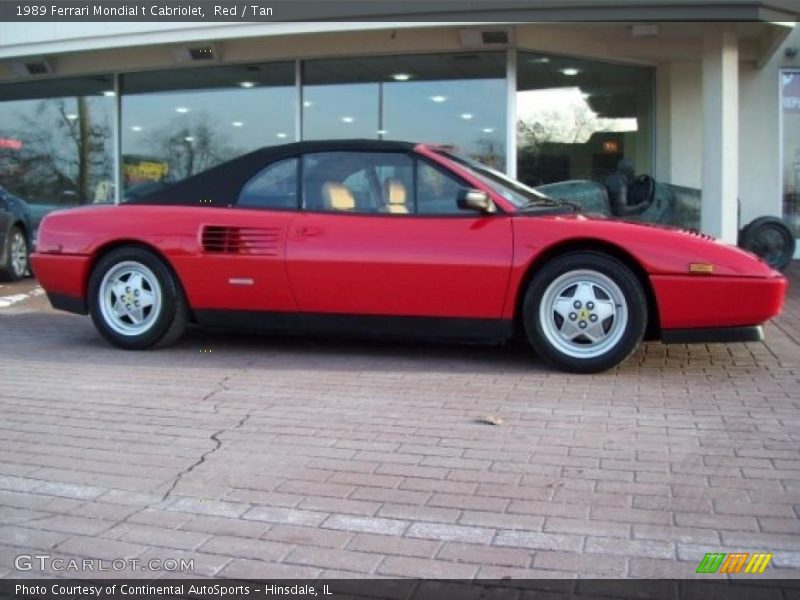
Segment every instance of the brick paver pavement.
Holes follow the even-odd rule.
[[[592,376],[568,375],[547,369],[523,348],[490,348],[240,336],[192,332],[174,348],[140,353],[113,350],[98,338],[87,318],[52,312],[38,296],[0,310],[0,576],[16,576],[13,559],[20,554],[48,554],[55,558],[194,559],[194,575],[248,577],[422,576],[427,577],[690,577],[705,552],[772,551],[775,557],[765,576],[800,576],[800,292],[800,266],[791,270],[794,288],[784,315],[767,327],[767,343],[668,347],[651,343],[616,371]],[[0,297],[32,288],[29,283],[0,287]],[[490,414],[504,419],[499,427],[479,422]],[[123,575],[153,576],[151,572],[125,570]]]

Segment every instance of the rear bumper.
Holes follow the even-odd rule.
[[[76,297],[58,293],[47,292],[47,296],[53,308],[64,311],[82,315],[88,314],[88,309],[84,298],[80,297]]]
[[[91,259],[87,256],[81,255],[53,254],[47,253],[32,253],[30,259],[33,273],[47,293],[51,303],[55,308],[86,315],[85,302],[85,294],[89,268]]]
[[[756,342],[763,341],[764,337],[763,325],[750,326],[706,328],[680,329],[666,329],[661,332],[661,341],[666,344],[681,343],[720,343],[743,342]]]

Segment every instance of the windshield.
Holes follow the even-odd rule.
[[[466,168],[476,178],[500,195],[517,208],[536,206],[551,206],[556,203],[547,196],[509,177],[503,173],[468,157],[451,151],[440,149],[433,149],[438,153]]]

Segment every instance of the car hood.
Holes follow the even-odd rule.
[[[649,274],[670,275],[685,275],[689,272],[689,265],[699,263],[712,265],[713,272],[709,276],[778,277],[782,275],[755,255],[700,232],[655,224],[633,222],[579,214],[547,215],[537,219],[535,211],[515,213],[523,218],[515,219],[515,239],[529,246],[539,247],[577,241],[596,242],[616,247],[633,257]]]

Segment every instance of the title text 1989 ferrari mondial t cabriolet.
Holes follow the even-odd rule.
[[[299,143],[259,150],[118,206],[94,206],[49,214],[41,225],[33,266],[54,307],[91,316],[101,334],[121,348],[140,349],[176,341],[188,323],[258,331],[313,332],[503,342],[519,331],[545,360],[562,369],[587,373],[607,369],[623,361],[644,337],[670,342],[753,341],[762,339],[762,324],[780,312],[786,289],[786,279],[751,254],[696,233],[580,216],[572,205],[554,201],[478,163],[438,147],[406,143],[358,140]]]

